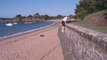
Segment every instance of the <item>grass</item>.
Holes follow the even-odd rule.
[[[107,27],[94,26],[88,24],[81,21],[77,21],[79,22],[75,22],[71,23],[74,24],[78,26],[79,26],[90,29],[100,32],[105,33],[107,34]]]
[[[88,20],[87,19],[97,15],[102,15],[106,13],[107,13],[107,10],[101,10],[103,11],[96,12],[89,15],[84,18],[84,20]]]
[[[102,32],[107,34],[107,27],[95,26],[89,24],[82,21],[78,21],[73,23],[71,23],[76,25],[79,26],[90,29],[100,32]],[[97,15],[102,15],[106,13],[107,13],[107,10],[101,10],[103,11],[96,12],[87,16],[86,16],[84,20],[88,20],[87,19]]]

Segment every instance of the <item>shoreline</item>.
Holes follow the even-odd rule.
[[[19,41],[27,37],[33,36],[33,35],[42,33],[43,32],[50,30],[57,27],[57,26],[56,22],[55,24],[47,26],[46,28],[41,29],[34,31],[21,34],[9,37],[2,39],[0,39],[0,45],[9,44],[7,43],[15,42]]]
[[[44,29],[36,31],[35,33],[35,31],[27,34],[25,34],[18,36],[7,39],[0,41],[0,59],[3,60],[64,60],[64,58],[61,46],[59,37],[58,36],[58,25],[54,25],[54,26]]]
[[[42,27],[34,29],[33,29],[26,31],[13,34],[8,36],[0,37],[0,41],[10,38],[22,35],[34,32],[48,28],[57,24],[54,22],[52,24]]]

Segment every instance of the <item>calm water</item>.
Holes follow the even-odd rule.
[[[38,30],[39,27],[39,29],[47,26],[48,26],[52,24],[52,22],[35,22],[27,23],[23,22],[22,24],[22,22],[17,24],[15,24],[12,26],[8,26],[4,25],[8,23],[6,22],[0,22],[0,38],[1,38],[13,35],[25,32],[28,32],[32,30],[36,30],[34,29]]]

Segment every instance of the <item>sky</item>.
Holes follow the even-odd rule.
[[[75,15],[75,12],[76,4],[78,4],[79,0],[0,0],[0,17],[5,17],[9,18],[14,17],[18,14],[21,14],[23,16],[34,15],[36,13],[43,14],[47,14],[51,16],[62,15],[71,15],[69,14]]]

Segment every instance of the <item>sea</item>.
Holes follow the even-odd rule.
[[[15,36],[26,33],[35,31],[40,30],[46,28],[55,24],[56,23],[50,22],[42,21],[44,22],[0,22],[0,40],[3,39],[10,37]],[[12,26],[8,26],[5,24],[12,24]]]

